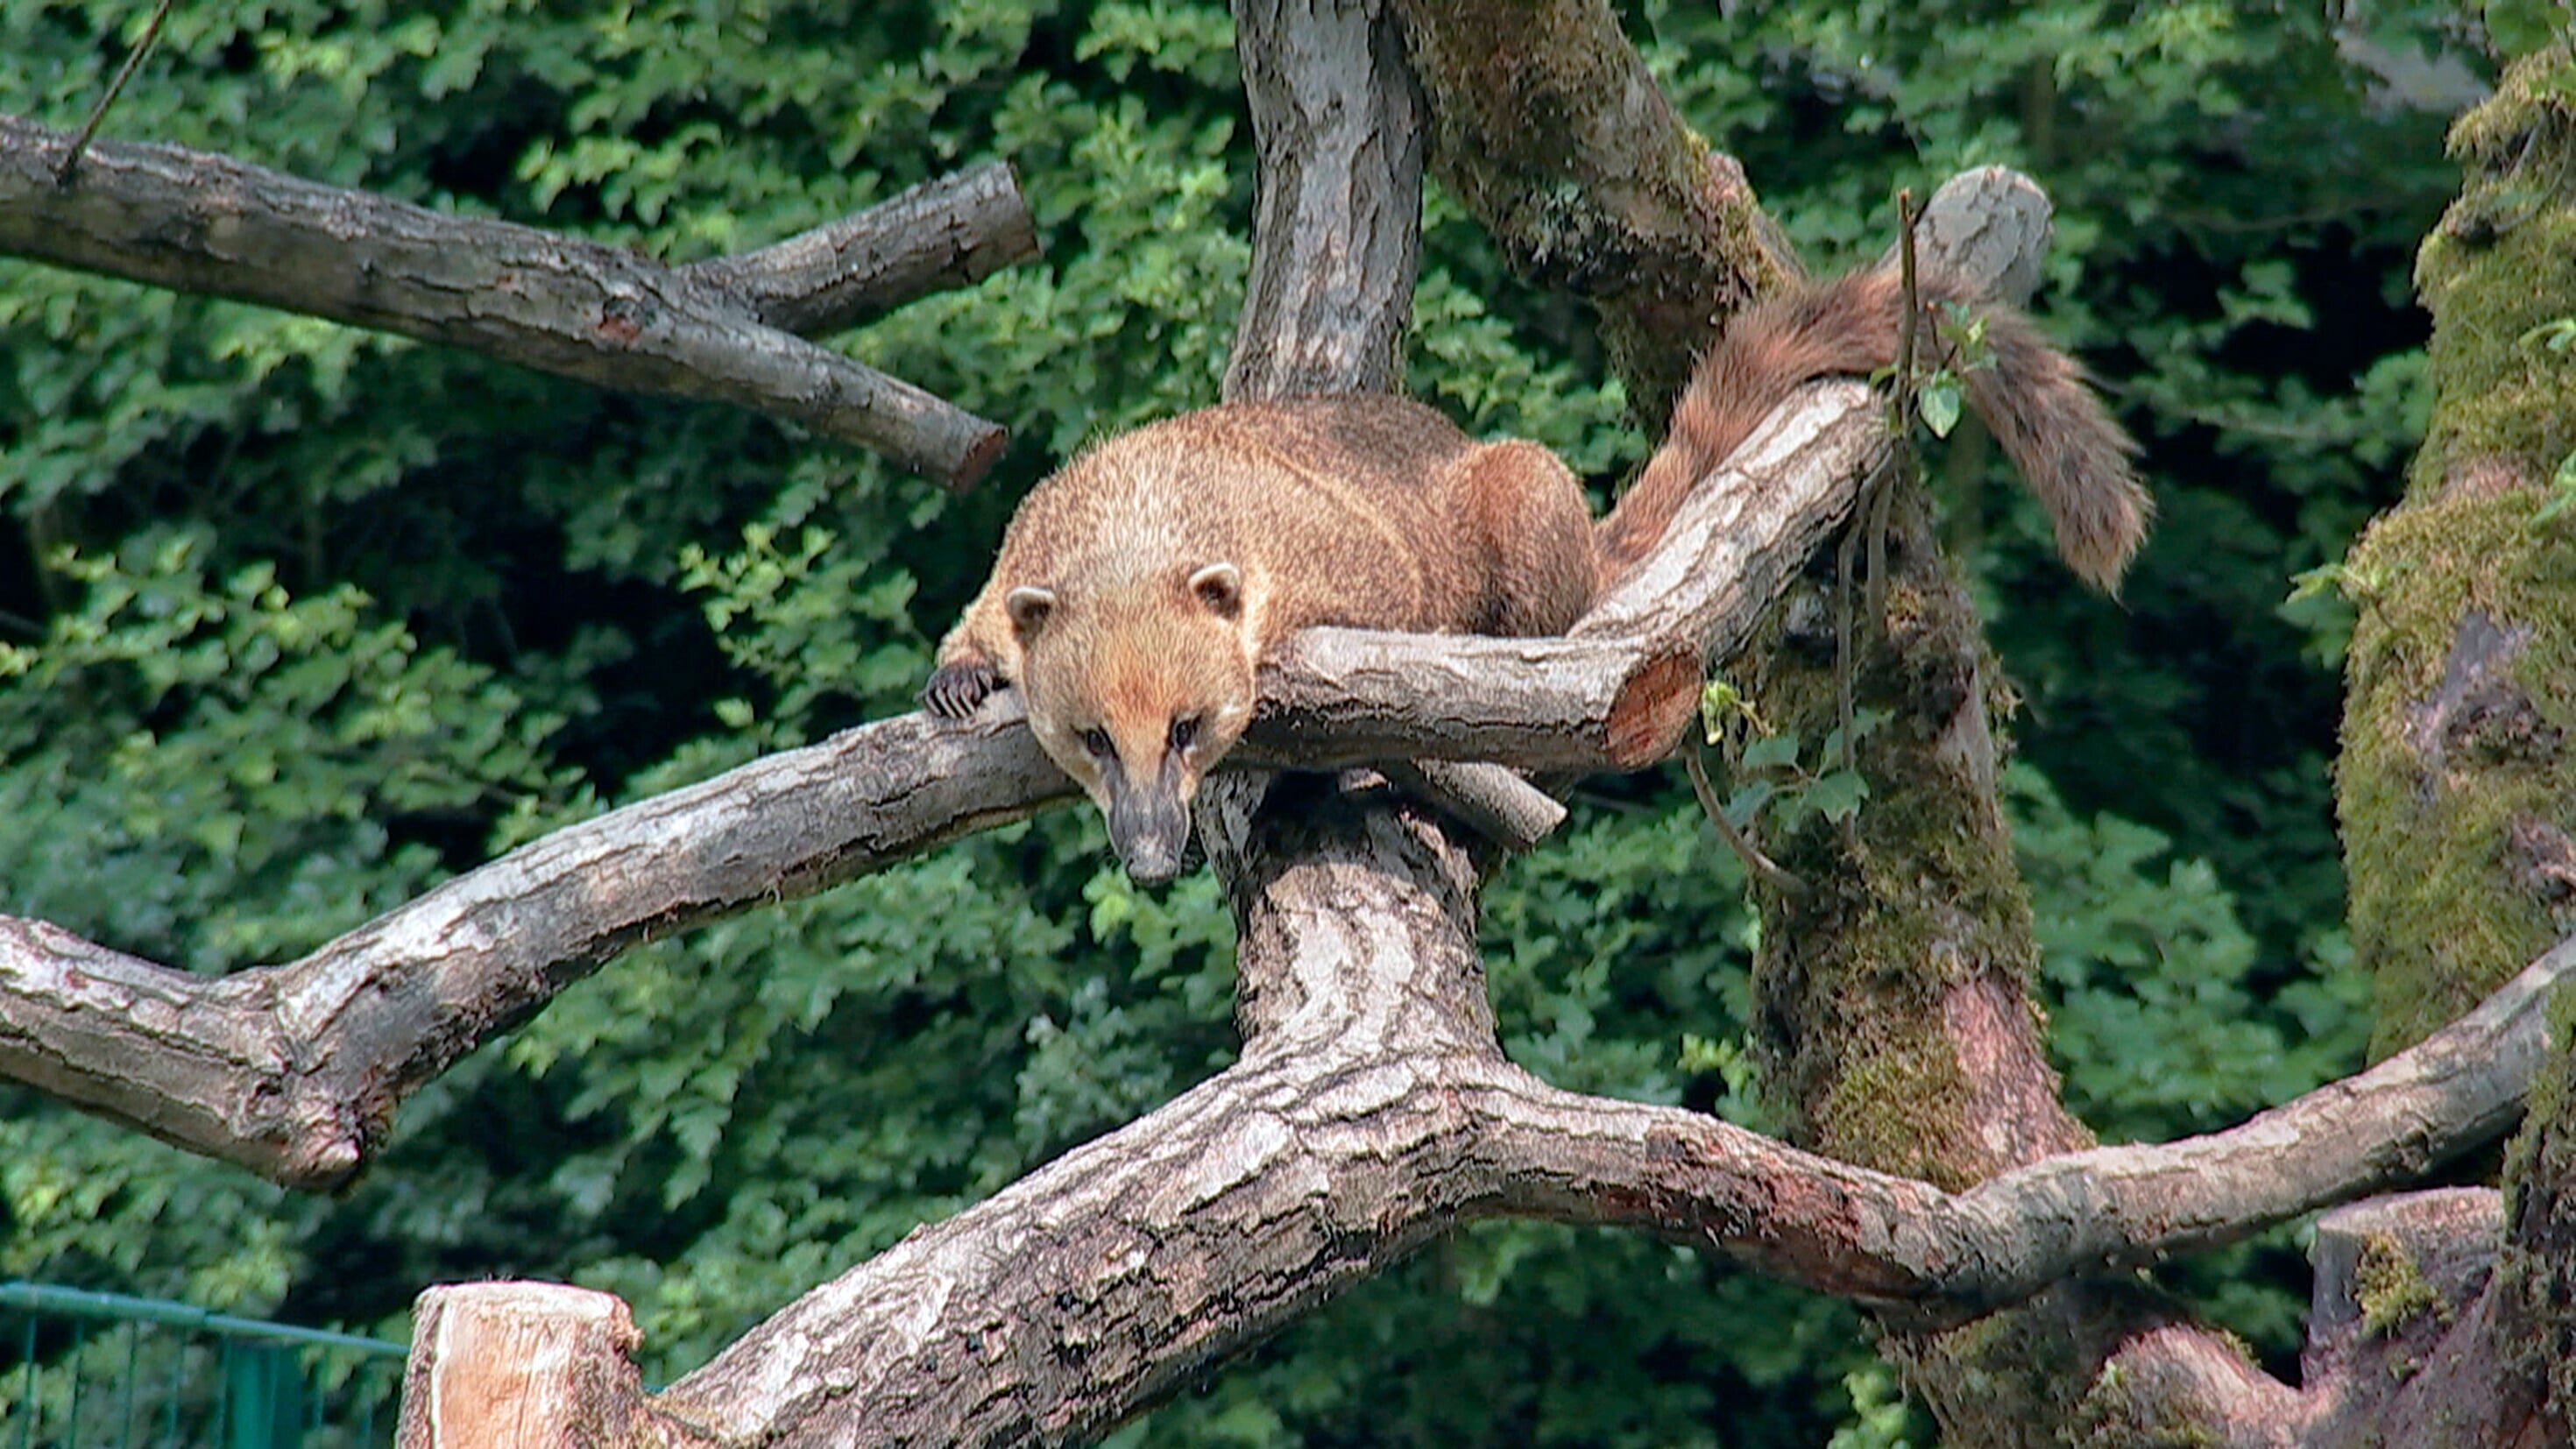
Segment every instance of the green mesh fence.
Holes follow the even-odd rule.
[[[17,1282],[0,1284],[0,1449],[376,1449],[391,1442],[405,1346],[399,1343],[215,1314],[173,1302]]]

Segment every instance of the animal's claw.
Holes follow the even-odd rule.
[[[999,675],[990,665],[979,662],[946,664],[936,669],[920,693],[921,702],[930,713],[948,719],[961,720],[971,717],[981,702],[1002,687]]]

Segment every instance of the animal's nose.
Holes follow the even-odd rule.
[[[1142,885],[1157,886],[1166,884],[1178,876],[1181,865],[1181,851],[1176,847],[1165,847],[1159,844],[1149,848],[1139,849],[1122,855],[1122,862],[1131,879]]]
[[[1109,823],[1112,842],[1129,876],[1142,885],[1161,885],[1178,876],[1190,827],[1187,809],[1176,797],[1161,799],[1127,799],[1111,810]]]

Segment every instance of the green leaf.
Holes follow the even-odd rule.
[[[2576,344],[2576,318],[2563,317],[2541,323],[2527,330],[2517,341],[2524,346],[2539,345],[2553,352],[2564,352]]]
[[[1744,748],[1739,767],[1747,772],[1796,768],[1799,752],[1799,741],[1795,732],[1785,732],[1754,739]]]
[[[2500,52],[2510,58],[2534,53],[2549,44],[2561,34],[2567,18],[2558,0],[2486,0],[2484,16],[2488,32]]]
[[[1959,422],[1962,409],[1962,396],[1958,380],[1945,370],[1928,379],[1916,392],[1917,408],[1926,425],[1936,437],[1946,438]]]
[[[1805,802],[1810,809],[1838,823],[1854,817],[1869,792],[1864,778],[1856,770],[1832,770],[1818,778],[1805,792]]]
[[[2576,504],[2576,451],[2571,451],[2554,470],[2547,496],[2535,512],[2531,521],[2535,525],[2548,523]]]

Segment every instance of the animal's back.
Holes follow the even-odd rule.
[[[1428,407],[1395,397],[1356,396],[1225,405],[1154,424],[1097,444],[1040,486],[1024,503],[1005,541],[1003,571],[1017,578],[1084,579],[1100,586],[1223,559],[1241,568],[1265,639],[1316,623],[1420,631],[1553,632],[1572,619],[1553,608],[1530,620],[1505,597],[1531,571],[1496,553],[1516,538],[1545,539],[1576,595],[1588,589],[1588,522],[1578,487],[1553,458],[1527,444],[1478,445]],[[1558,486],[1493,488],[1490,472],[1536,464],[1554,470]],[[1524,515],[1534,494],[1542,517],[1485,518],[1496,493]]]

